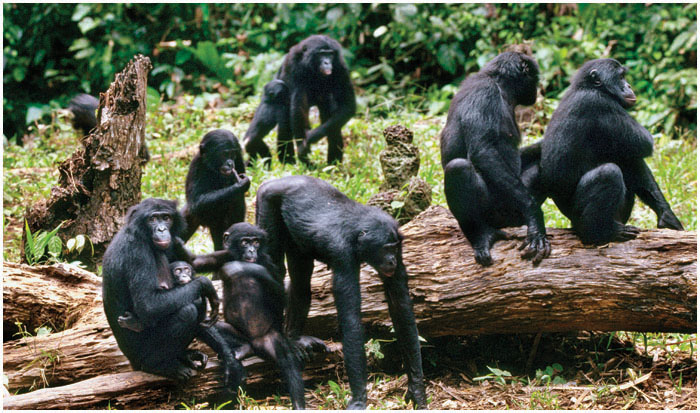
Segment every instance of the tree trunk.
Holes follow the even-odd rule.
[[[148,73],[152,67],[148,58],[138,54],[116,78],[107,91],[101,94],[96,128],[82,140],[83,146],[59,166],[59,184],[52,188],[50,199],[39,202],[28,210],[25,217],[33,234],[40,230],[51,231],[63,222],[58,235],[64,243],[69,239],[81,234],[88,235],[95,249],[95,255],[88,260],[88,264],[98,261],[110,241],[122,225],[122,218],[129,207],[140,202],[142,168],[149,158],[145,143],[146,92]],[[22,249],[26,238],[26,232],[23,236]]]
[[[654,229],[642,232],[636,240],[595,248],[584,247],[568,229],[548,229],[553,248],[551,256],[536,267],[521,258],[516,247],[526,235],[525,227],[507,229],[514,239],[497,243],[492,251],[494,265],[484,269],[474,262],[472,251],[446,208],[433,206],[402,228],[405,237],[403,252],[420,335],[427,337],[492,333],[527,333],[584,330],[603,330],[695,332],[697,323],[696,233]],[[8,376],[10,391],[67,384],[108,374],[122,373],[126,376],[110,376],[61,390],[45,390],[40,402],[14,402],[18,400],[34,400],[28,395],[5,397],[5,407],[27,408],[103,406],[104,400],[112,400],[112,406],[131,408],[177,405],[175,401],[221,396],[220,375],[215,366],[213,353],[207,349],[212,365],[184,387],[163,386],[163,380],[131,371],[128,363],[117,347],[102,311],[101,297],[93,277],[83,277],[72,289],[97,292],[94,298],[84,291],[78,295],[83,299],[67,299],[57,293],[69,288],[31,288],[47,276],[47,269],[5,263],[4,310],[26,324],[32,322],[31,315],[18,309],[20,291],[23,303],[41,301],[45,308],[58,308],[53,313],[81,315],[70,329],[40,337],[30,337],[4,343],[4,373]],[[318,263],[312,281],[313,300],[305,333],[324,338],[336,337],[336,313],[332,298],[330,273],[324,265]],[[373,269],[363,265],[361,279],[363,320],[370,335],[386,335],[391,325],[380,281]],[[265,383],[279,375],[267,364],[256,364],[249,372],[252,379]],[[84,303],[91,300],[93,306],[86,310]],[[306,373],[316,374],[317,370],[307,368]],[[331,354],[331,360],[338,361],[337,355]],[[105,388],[97,390],[96,382]]]

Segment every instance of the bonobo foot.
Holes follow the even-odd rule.
[[[503,231],[496,229],[490,228],[483,233],[482,232],[480,239],[472,245],[476,262],[483,266],[490,266],[493,262],[490,254],[490,250],[495,242],[501,240],[506,240],[512,238],[509,234]]]
[[[208,362],[208,356],[204,353],[200,351],[196,350],[186,350],[185,355],[181,356],[180,361],[185,365],[198,371],[204,370]]]
[[[321,339],[311,336],[300,336],[292,343],[297,357],[298,357],[306,362],[310,361],[310,360],[314,354],[324,354],[329,352],[330,350]]]
[[[223,381],[226,388],[233,392],[237,392],[238,387],[240,386],[245,379],[246,375],[242,364],[238,360],[234,359],[233,360],[225,361],[224,364]]]
[[[521,258],[526,259],[532,259],[533,265],[537,265],[545,258],[549,256],[551,252],[551,246],[545,234],[529,234],[518,248],[520,250],[524,250],[521,254]]]
[[[357,400],[353,397],[349,403],[347,407],[347,410],[366,410],[366,400]]]
[[[639,235],[640,229],[634,226],[626,225],[620,225],[616,231],[613,241],[618,242],[623,242],[634,239]]]

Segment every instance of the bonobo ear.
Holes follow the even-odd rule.
[[[228,231],[224,232],[223,237],[222,243],[223,241],[224,245],[225,243],[226,245],[228,238],[229,240],[230,234]]]
[[[523,59],[520,62],[520,68],[523,74],[528,75],[529,75],[530,71],[530,67],[527,61]]]
[[[596,69],[594,69],[589,72],[588,76],[590,80],[596,87],[601,86],[602,82]]]

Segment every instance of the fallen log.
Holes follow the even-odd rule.
[[[526,235],[526,228],[510,228],[513,239],[497,243],[492,251],[494,266],[481,268],[474,262],[472,251],[446,208],[433,206],[402,228],[404,235],[404,260],[410,276],[409,283],[420,334],[425,337],[495,333],[525,333],[581,330],[695,332],[697,323],[696,233],[654,229],[643,231],[637,239],[596,248],[584,247],[568,229],[548,229],[553,250],[551,256],[536,267],[521,258],[516,247]],[[4,343],[4,369],[12,392],[69,384],[107,374],[129,372],[128,363],[117,347],[102,312],[101,298],[98,293],[91,308],[69,329],[40,337],[30,337]],[[146,396],[130,387],[114,393],[104,393],[82,403],[81,408],[112,400],[111,405],[128,408],[151,407],[160,402],[175,406],[178,399],[191,401],[191,397],[214,397],[220,394],[219,373],[214,365],[182,389],[155,386]],[[324,265],[318,263],[312,282],[313,300],[305,332],[325,339],[337,337],[335,313],[331,290],[330,273]],[[386,335],[391,326],[380,282],[373,269],[364,265],[361,276],[363,321],[370,335]],[[43,271],[26,271],[23,277],[5,277],[5,290],[14,291],[17,283],[34,284]],[[265,382],[277,376],[276,369],[268,367],[253,367],[252,375]],[[12,312],[17,303],[10,294],[4,297],[5,312]],[[50,301],[46,290],[25,288],[46,299]]]

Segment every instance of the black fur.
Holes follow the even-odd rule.
[[[231,224],[243,221],[245,217],[245,193],[250,186],[250,180],[245,174],[241,147],[236,137],[229,131],[222,129],[218,129],[208,132],[203,138],[199,147],[199,151],[191,162],[186,180],[186,197],[187,203],[183,211],[187,224],[182,237],[184,241],[188,240],[200,225],[207,227],[210,231],[215,250],[221,250],[223,246],[223,235],[225,231]]]
[[[175,288],[169,285],[168,289],[159,288],[160,280],[170,279],[169,262],[178,259],[184,259],[178,250],[177,236],[185,224],[178,211],[176,202],[150,198],[129,209],[125,224],[112,240],[103,257],[103,301],[105,314],[120,349],[129,360],[133,369],[161,375],[178,380],[188,379],[194,374],[187,347],[196,336],[214,349],[224,361],[224,382],[235,381],[242,375],[242,367],[233,355],[231,349],[215,327],[206,328],[200,325],[206,315],[206,306],[201,297],[216,293],[210,279],[200,277],[185,285]],[[119,327],[118,317],[130,310],[146,327],[142,333]]]
[[[539,69],[535,60],[524,54],[516,52],[505,52],[493,59],[479,72],[467,78],[451,103],[446,125],[441,134],[442,165],[445,172],[445,192],[448,205],[474,250],[476,262],[485,266],[492,264],[490,249],[496,240],[508,238],[506,234],[498,228],[528,224],[527,238],[520,248],[525,249],[522,256],[536,264],[549,255],[551,248],[546,236],[542,211],[521,178],[521,161],[518,149],[520,133],[514,114],[515,105],[532,105],[536,100]]]
[[[263,141],[264,136],[276,125],[278,126],[278,155],[284,163],[293,163],[295,156],[294,142],[297,142],[299,159],[306,162],[310,146],[325,136],[328,140],[328,163],[341,162],[343,154],[343,139],[341,133],[342,126],[355,114],[356,106],[354,91],[350,80],[349,71],[342,57],[342,51],[338,42],[324,35],[313,35],[292,47],[286,57],[274,80],[265,86],[262,101],[244,138],[245,151],[252,157],[270,157],[270,151]],[[307,112],[311,106],[318,106],[322,124],[311,131]]]
[[[326,182],[307,176],[292,176],[265,182],[258,190],[256,217],[258,225],[269,234],[271,259],[278,269],[276,277],[281,283],[284,276],[284,261],[286,256],[291,281],[286,330],[292,338],[300,337],[308,314],[311,298],[310,281],[315,259],[326,263],[333,271],[333,291],[341,331],[345,364],[352,392],[349,408],[364,408],[366,404],[366,363],[360,310],[361,302],[359,283],[360,263],[367,262],[380,273],[397,338],[404,353],[408,378],[408,396],[418,408],[426,408],[426,401],[418,333],[407,285],[407,273],[402,261],[401,238],[396,221],[383,211],[354,202]]]
[[[85,94],[77,94],[69,103],[68,109],[73,113],[73,127],[80,130],[83,135],[87,135],[96,125],[96,111],[99,105],[99,100],[91,95]]]
[[[551,197],[562,212],[571,220],[573,228],[584,243],[603,244],[613,241],[623,241],[637,236],[638,228],[623,225],[628,221],[636,195],[658,215],[658,227],[682,230],[683,226],[670,208],[644,159],[653,153],[653,140],[652,135],[625,110],[636,104],[636,98],[625,78],[627,69],[614,59],[597,59],[585,63],[575,75],[570,86],[553,114],[541,144],[540,176],[535,185],[540,193]]]

